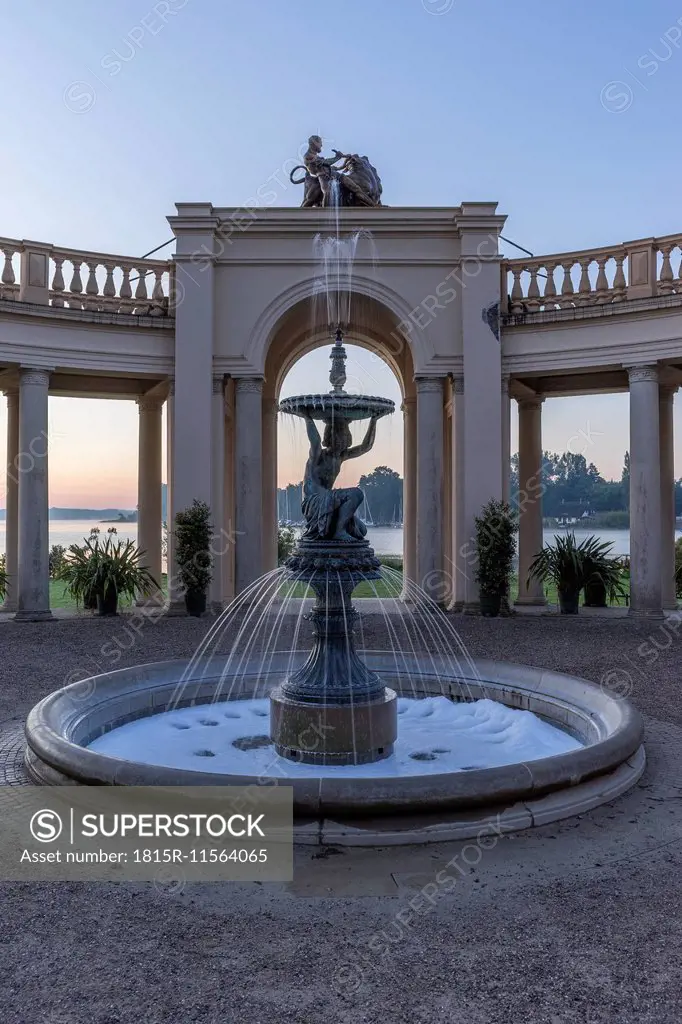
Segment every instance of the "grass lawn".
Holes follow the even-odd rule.
[[[391,581],[380,580],[372,582],[368,581],[360,584],[353,593],[355,599],[369,598],[394,598],[399,596],[400,591],[395,579]],[[60,581],[50,580],[50,605],[52,609],[78,610],[76,603],[66,592],[65,584]],[[303,584],[285,584],[280,591],[282,595],[296,598],[313,597],[313,592]],[[558,596],[556,588],[552,583],[545,586],[545,595],[549,605],[558,605]],[[624,581],[626,586],[626,596],[615,602],[613,606],[627,606],[629,602],[629,577]],[[512,600],[515,600],[518,590],[518,578],[513,576],[511,588]],[[126,599],[119,604],[122,609],[132,607],[132,600]],[[167,580],[165,573],[162,577],[162,590],[166,594]]]

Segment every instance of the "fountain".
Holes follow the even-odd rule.
[[[346,354],[342,324],[351,322],[349,283],[357,236],[348,244],[341,242],[339,206],[380,206],[381,182],[367,159],[338,153],[331,160],[320,157],[321,141],[313,135],[307,155],[304,206],[336,206],[337,237],[321,242],[328,320],[336,334],[331,353],[330,392],[284,398],[280,411],[304,419],[310,447],[304,482],[305,529],[286,565],[256,580],[214,623],[190,660],[131,667],[75,682],[48,696],[31,711],[26,725],[28,770],[35,782],[146,786],[282,784],[292,787],[299,842],[407,843],[477,836],[489,825],[509,831],[571,816],[618,796],[636,782],[645,767],[642,718],[624,700],[583,679],[513,664],[472,659],[459,639],[451,619],[413,582],[379,565],[358,512],[364,498],[359,488],[334,488],[342,463],[373,448],[377,421],[395,410],[387,398],[346,394]],[[377,603],[384,634],[381,649],[366,649],[362,620],[350,599],[359,582],[375,587],[381,579],[385,595]],[[350,424],[369,420],[364,440],[354,446]],[[312,650],[300,640],[306,618],[312,623]],[[311,612],[298,587],[316,594]]]
[[[344,392],[346,353],[340,326],[331,353],[330,394],[292,397],[281,402],[281,410],[304,418],[310,442],[310,453],[305,473],[303,510],[307,527],[286,567],[291,578],[304,577],[316,594],[316,604],[311,616],[314,627],[314,647],[307,661],[271,695],[271,733],[278,755],[317,764],[361,764],[390,756],[398,728],[396,692],[386,687],[377,673],[369,669],[355,651],[354,630],[357,614],[351,603],[351,593],[362,580],[380,580],[380,564],[366,538],[366,528],[356,515],[364,496],[358,488],[334,490],[333,485],[344,460],[369,452],[373,444],[377,419],[394,411],[394,402],[383,398],[351,395]],[[370,426],[362,444],[353,448],[349,422],[370,418]],[[314,420],[325,422],[325,435],[322,441]]]

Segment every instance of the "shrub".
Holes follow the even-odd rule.
[[[147,569],[139,564],[143,553],[132,540],[122,541],[110,533],[102,543],[97,536],[91,536],[81,545],[71,545],[62,565],[59,576],[67,585],[68,590],[78,603],[82,602],[88,607],[92,607],[94,603],[106,601],[115,606],[121,597],[135,598],[139,594],[149,594],[159,586]]]
[[[60,574],[66,559],[66,548],[62,545],[52,545],[49,554],[49,577],[54,580],[60,578]]]
[[[293,552],[296,542],[296,536],[295,531],[290,527],[281,525],[278,529],[278,565],[282,565]]]
[[[481,594],[494,596],[507,594],[516,550],[516,517],[510,505],[503,501],[492,499],[482,509],[480,515],[475,518],[476,544],[478,559],[475,575]]]
[[[212,535],[211,515],[209,505],[196,499],[189,508],[178,512],[175,517],[176,557],[180,579],[185,592],[204,593],[208,590],[212,577],[212,556],[210,548]]]
[[[625,593],[623,578],[623,562],[611,555],[612,543],[601,542],[592,534],[577,544],[574,532],[562,536],[555,536],[553,545],[547,545],[535,557],[530,567],[528,581],[533,578],[543,581],[552,580],[556,585],[560,598],[578,594],[587,584],[602,583],[610,600],[615,600]]]

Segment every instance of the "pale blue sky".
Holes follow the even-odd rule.
[[[177,200],[209,200],[218,205],[240,205],[293,155],[311,132],[320,132],[332,146],[367,153],[383,175],[386,202],[392,205],[455,205],[464,200],[497,200],[509,219],[504,234],[537,253],[587,247],[677,230],[680,177],[679,100],[682,71],[682,7],[672,0],[599,0],[511,4],[496,0],[349,0],[332,5],[239,0],[71,0],[69,4],[0,0],[0,82],[4,103],[0,173],[0,235],[140,255],[171,236],[165,220]],[[560,450],[576,432],[603,422],[603,434],[590,445],[590,456],[607,475],[619,473],[627,437],[627,398],[618,397],[546,403],[545,446]],[[68,409],[54,404],[53,419],[75,460],[84,423],[99,440],[99,459],[110,457],[124,468],[114,487],[101,493],[107,504],[134,498],[136,411],[128,402],[116,405],[116,432],[107,428],[112,411]],[[68,461],[53,468],[52,487],[62,500],[70,485]],[[298,205],[300,192],[288,187],[278,198],[278,205]]]

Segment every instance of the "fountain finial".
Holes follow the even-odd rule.
[[[342,329],[339,325],[336,331],[335,342],[332,348],[330,356],[332,363],[329,379],[332,386],[332,394],[344,394],[344,386],[347,380],[345,368],[346,358],[346,351],[343,343],[344,337]]]

